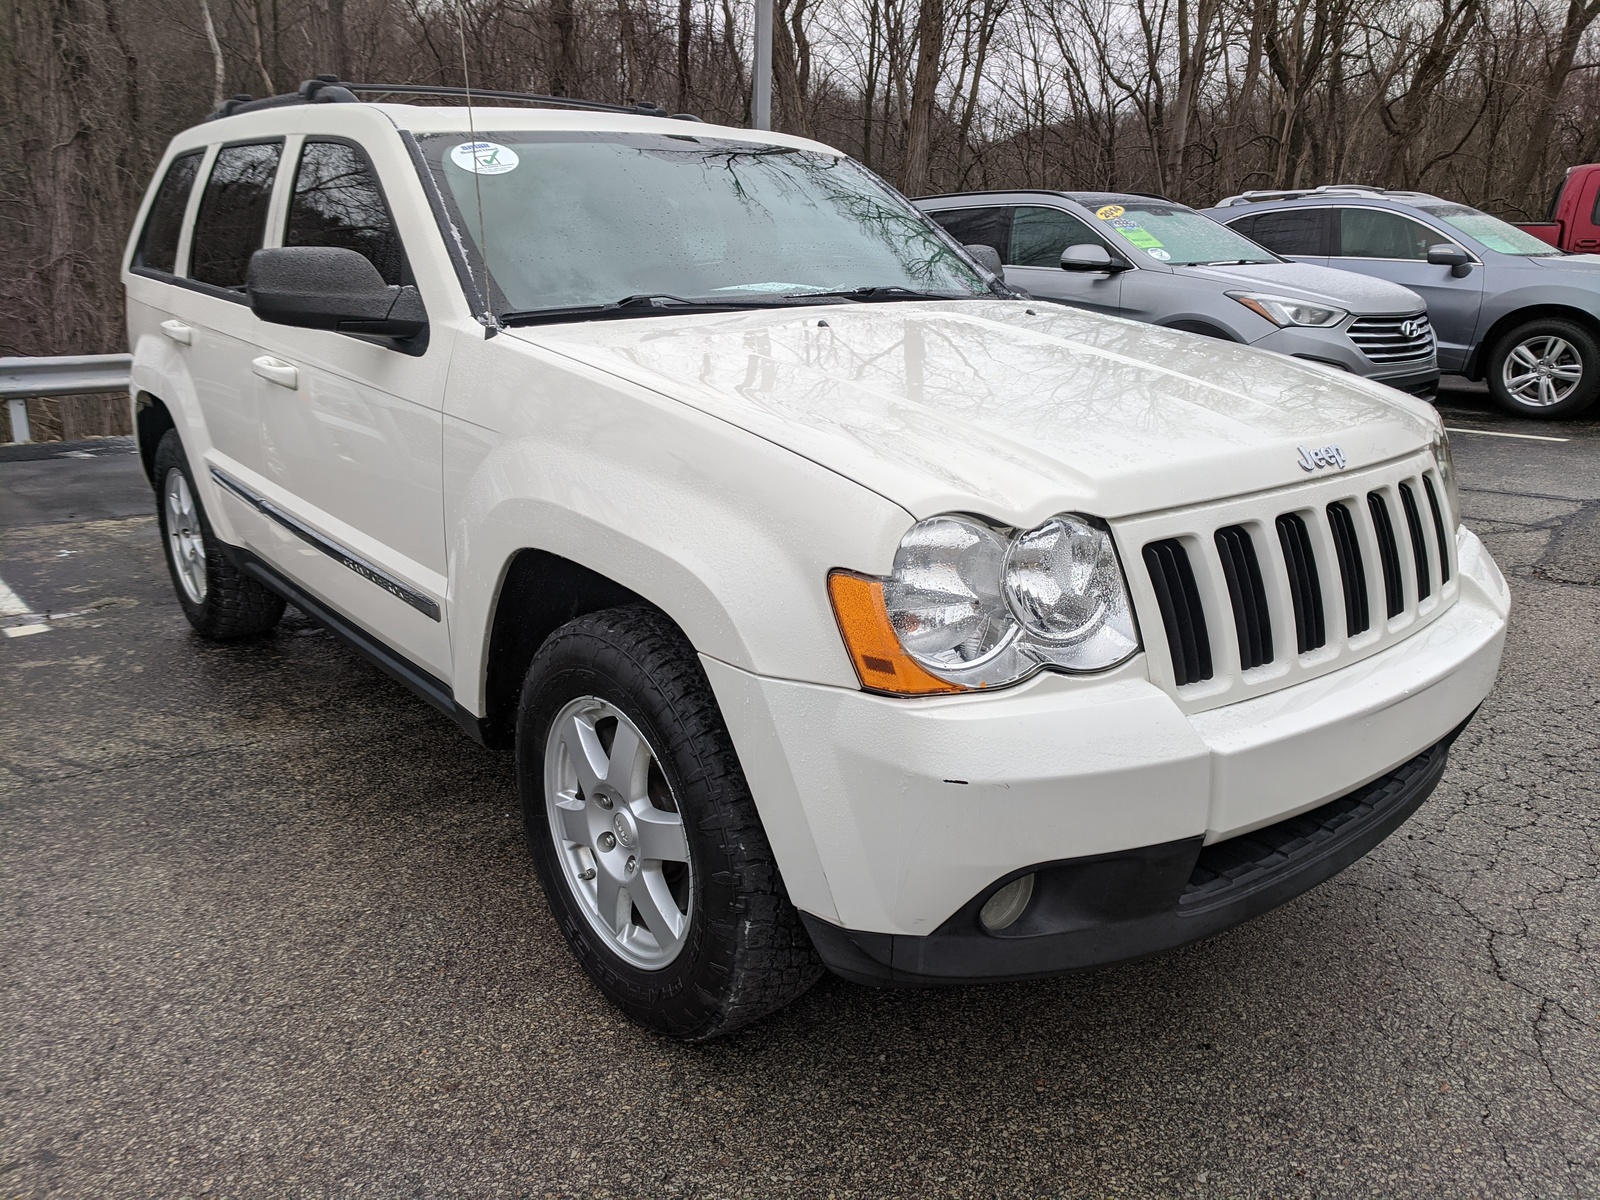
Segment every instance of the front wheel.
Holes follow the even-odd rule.
[[[714,696],[692,647],[673,623],[652,608],[628,606],[579,617],[558,631],[542,646],[526,677],[518,713],[516,759],[525,830],[552,912],[577,959],[608,998],[632,1018],[677,1040],[700,1041],[740,1027],[796,999],[821,975],[821,965],[785,889]]]
[[[1530,321],[1506,333],[1491,350],[1487,373],[1490,392],[1503,409],[1522,416],[1544,419],[1575,417],[1590,408],[1600,394],[1600,341],[1589,329],[1575,322],[1552,317]]]

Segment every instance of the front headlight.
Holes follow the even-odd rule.
[[[1325,328],[1337,325],[1349,314],[1347,310],[1315,304],[1310,302],[1265,294],[1228,292],[1230,297],[1279,327],[1294,326]]]
[[[1445,493],[1444,499],[1449,511],[1448,525],[1452,532],[1460,522],[1461,515],[1458,486],[1448,434],[1441,424],[1432,441],[1431,450]]]
[[[1101,671],[1124,661],[1138,649],[1138,634],[1124,577],[1109,532],[1079,515],[1061,514],[1023,533],[962,513],[921,520],[902,538],[890,577],[880,581],[837,570],[830,578],[830,591],[845,640],[864,686],[903,695],[1002,686],[1020,681],[1045,667],[1067,672]]]

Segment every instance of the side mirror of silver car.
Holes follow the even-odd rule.
[[[1471,257],[1463,248],[1452,244],[1442,243],[1429,246],[1425,260],[1432,265],[1451,266],[1451,275],[1456,278],[1461,278],[1470,274],[1473,268]]]
[[[1102,244],[1078,244],[1066,248],[1062,253],[1060,263],[1062,269],[1067,271],[1114,273],[1126,269],[1125,264],[1118,262]]]

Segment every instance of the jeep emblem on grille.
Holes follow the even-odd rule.
[[[1344,453],[1338,445],[1329,445],[1324,447],[1312,449],[1302,446],[1297,448],[1299,456],[1298,461],[1303,470],[1310,472],[1329,467],[1343,470],[1347,461]]]
[[[1421,319],[1410,319],[1400,324],[1400,331],[1407,339],[1416,339],[1422,335],[1426,327],[1425,322]]]

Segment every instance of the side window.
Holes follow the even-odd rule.
[[[1008,265],[1055,268],[1060,266],[1062,252],[1070,246],[1087,244],[1105,246],[1104,240],[1095,233],[1087,223],[1064,211],[1050,207],[1022,206],[1014,210],[1009,251],[1003,258]]]
[[[1009,247],[1010,210],[1004,208],[972,208],[938,212],[930,214],[956,241],[964,245],[986,245],[991,247],[1005,260]]]
[[[203,157],[203,152],[195,151],[179,156],[172,161],[159,187],[140,235],[133,259],[133,267],[170,274],[175,271],[178,245],[188,201]]]
[[[1321,208],[1297,208],[1258,214],[1233,223],[1231,227],[1273,252],[1286,256],[1324,257],[1329,253],[1327,233],[1329,209]]]
[[[352,248],[370,260],[389,285],[401,284],[405,272],[403,252],[387,206],[365,155],[353,146],[340,142],[306,141],[300,156],[284,236],[284,245]]]
[[[272,187],[282,149],[281,144],[251,144],[225,147],[218,154],[201,198],[192,241],[190,277],[196,281],[234,290],[243,290],[250,255],[262,246]]]
[[[1339,210],[1339,255],[1349,257],[1425,261],[1428,246],[1452,240],[1423,225],[1396,213],[1379,210],[1350,208]]]

